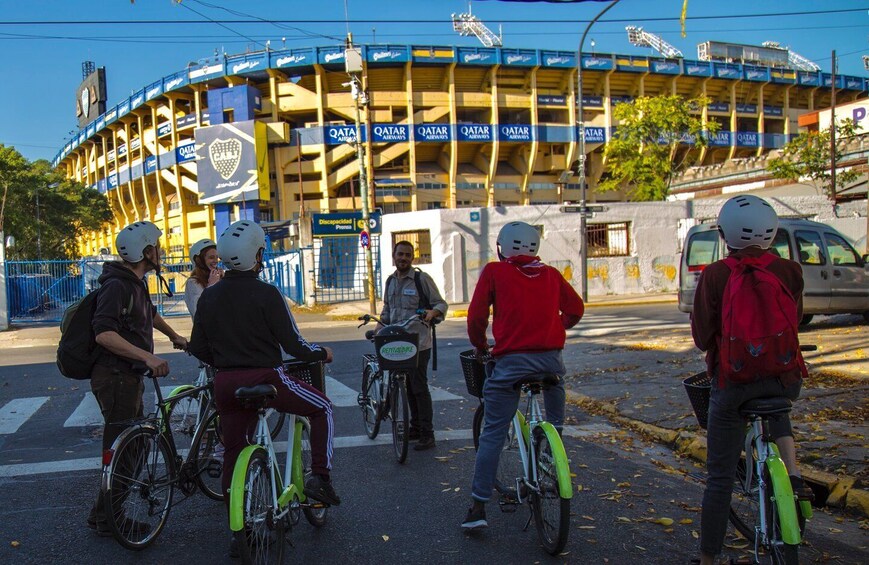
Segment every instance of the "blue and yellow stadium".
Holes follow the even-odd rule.
[[[555,203],[579,200],[579,184],[558,179],[578,157],[578,123],[585,123],[590,200],[623,200],[623,193],[595,193],[594,186],[605,169],[602,148],[614,129],[613,105],[636,97],[673,94],[689,97],[704,95],[712,101],[701,118],[721,124],[706,149],[683,147],[691,163],[704,166],[740,157],[759,156],[782,145],[796,133],[798,115],[830,106],[831,74],[764,65],[609,54],[583,54],[583,119],[577,115],[577,56],[575,52],[458,46],[370,45],[361,47],[361,82],[368,102],[359,108],[370,202],[385,213],[444,208]],[[301,213],[360,210],[359,166],[355,149],[357,106],[345,68],[345,46],[327,46],[221,55],[160,78],[111,107],[102,106],[57,156],[55,162],[71,177],[106,193],[114,214],[114,224],[80,242],[83,256],[111,246],[117,229],[130,222],[148,218],[163,229],[170,253],[183,255],[191,242],[217,234],[231,221],[244,217],[264,222],[291,221]],[[861,77],[836,76],[838,102],[865,97],[869,83]],[[92,89],[80,99],[85,116],[100,94]]]

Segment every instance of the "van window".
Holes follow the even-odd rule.
[[[806,265],[822,265],[826,264],[826,259],[822,250],[823,249],[820,234],[813,231],[804,231],[800,230],[795,232],[795,236],[800,258],[800,263]]]
[[[689,272],[700,271],[717,259],[719,240],[719,235],[717,230],[709,230],[696,233],[690,238],[688,243],[686,263],[688,267]]]
[[[774,254],[785,259],[792,259],[788,233],[786,230],[779,228],[769,250]]]
[[[840,236],[832,233],[825,232],[824,237],[827,246],[827,250],[833,265],[852,266],[856,266],[860,265],[860,260],[853,248]]]

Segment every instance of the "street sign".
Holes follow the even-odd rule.
[[[369,247],[370,243],[370,237],[367,231],[362,231],[360,234],[360,242],[361,246],[363,249]]]
[[[560,211],[563,213],[583,213],[588,214],[596,212],[606,212],[608,209],[608,207],[603,205],[595,205],[587,206],[583,207],[578,205],[567,205],[565,206],[561,206]]]

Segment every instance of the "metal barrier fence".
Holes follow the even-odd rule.
[[[367,274],[364,252],[357,237],[323,237],[314,240],[314,278],[315,282],[314,295],[317,303],[336,303],[367,299]],[[379,236],[375,235],[371,238],[376,296],[380,297],[382,291],[379,246]]]
[[[4,264],[7,286],[7,301],[10,323],[56,323],[60,321],[66,308],[99,286],[98,280],[105,259],[91,258],[76,260],[8,261]],[[189,315],[184,299],[184,289],[192,264],[180,257],[166,257],[161,264],[161,272],[174,296],[168,297],[154,273],[148,273],[145,280],[153,301],[159,314],[164,317]],[[283,294],[298,304],[304,301],[301,253],[297,250],[277,255],[269,254],[264,259],[263,279],[279,288]]]

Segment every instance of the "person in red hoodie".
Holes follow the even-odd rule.
[[[577,325],[584,312],[583,301],[558,270],[541,262],[537,256],[540,240],[539,231],[525,222],[512,222],[502,227],[497,239],[499,261],[487,264],[480,275],[468,312],[468,335],[479,356],[489,351],[486,335],[490,306],[493,306],[494,361],[487,366],[487,378],[483,390],[485,405],[485,422],[479,441],[472,487],[472,504],[461,526],[468,529],[487,527],[485,504],[491,497],[500,455],[511,421],[517,409],[520,395],[512,386],[522,378],[532,374],[553,373],[562,378],[565,374],[562,353],[566,337],[565,330]],[[547,420],[560,431],[563,425],[565,402],[564,386],[560,383],[543,392]]]

